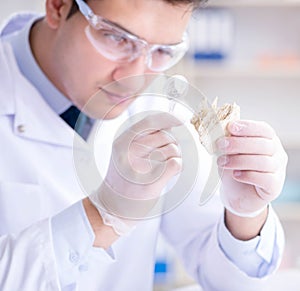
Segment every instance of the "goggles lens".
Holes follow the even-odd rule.
[[[167,70],[176,64],[185,54],[188,48],[188,42],[186,34],[183,40],[179,44],[169,45],[149,44],[144,40],[127,32],[113,23],[97,15],[95,15],[88,5],[81,0],[76,0],[77,3],[81,12],[89,22],[89,26],[86,27],[85,32],[88,39],[97,51],[107,59],[118,62],[130,62],[144,54],[146,55],[146,62],[149,69],[158,72]]]
[[[112,29],[104,28],[95,29],[88,25],[85,30],[86,35],[89,40],[96,49],[100,53],[109,59],[115,61],[125,62],[130,61],[136,57],[141,48],[139,48],[139,44],[131,40],[125,36],[117,32]]]

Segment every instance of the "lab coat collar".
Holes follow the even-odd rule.
[[[15,109],[14,98],[9,98],[7,94],[8,94],[9,91],[11,95],[15,95],[14,88],[12,74],[13,73],[9,70],[9,66],[8,64],[10,61],[10,55],[5,54],[4,50],[6,45],[2,43],[1,38],[0,40],[0,80],[1,84],[0,89],[0,116],[3,115],[10,115],[14,113]]]
[[[12,52],[12,48],[2,39],[8,35],[14,33],[22,29],[29,21],[35,17],[37,17],[37,13],[15,13],[7,19],[1,24],[0,31],[0,80],[1,84],[0,89],[0,115],[13,115],[15,112],[15,97],[16,92],[14,87],[12,71],[10,66],[14,64],[14,56]]]
[[[67,147],[73,147],[74,142],[74,138],[76,138],[75,148],[86,149],[87,146],[84,140],[82,140],[74,130],[70,127],[52,110],[39,93],[20,72],[15,60],[11,46],[8,44],[0,41],[0,77],[1,83],[0,94],[3,96],[0,99],[0,114],[9,115],[14,115],[14,133],[20,137]]]
[[[45,15],[32,12],[17,12],[11,16],[3,22],[0,28],[0,37],[5,36],[11,34],[20,30],[24,28],[24,26],[33,19],[37,19],[42,17]]]

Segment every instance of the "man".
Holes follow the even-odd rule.
[[[279,195],[285,178],[286,155],[275,133],[267,124],[253,121],[240,121],[227,126],[231,136],[217,141],[221,155],[217,163],[225,172],[221,190],[225,211],[216,197],[201,209],[197,204],[205,178],[200,178],[192,194],[170,213],[151,219],[132,220],[123,215],[124,205],[117,204],[123,199],[127,200],[125,210],[136,200],[155,201],[170,179],[182,171],[182,158],[178,145],[168,134],[169,129],[181,125],[175,118],[166,114],[152,115],[135,124],[119,136],[113,144],[112,157],[105,179],[96,192],[87,198],[77,178],[73,163],[73,140],[75,132],[67,123],[74,127],[74,123],[65,116],[72,103],[92,117],[112,119],[124,112],[132,102],[133,98],[127,98],[140,90],[125,77],[163,71],[178,61],[184,51],[184,33],[194,5],[198,5],[201,1],[93,0],[87,2],[67,0],[46,0],[46,17],[21,16],[13,19],[3,28],[0,50],[1,76],[0,103],[1,160],[0,175],[1,218],[0,263],[0,290],[152,290],[154,252],[157,234],[160,230],[180,254],[188,270],[205,290],[263,290],[263,282],[279,265],[283,250],[282,233],[279,223],[269,203]],[[121,174],[119,166],[127,173],[132,165],[139,173],[145,172],[156,178],[153,183],[136,183]],[[141,217],[153,207],[144,202],[141,212],[132,214]],[[100,97],[96,102],[97,106],[89,106],[90,97],[98,92]],[[164,156],[150,155],[157,150]],[[101,136],[102,142],[106,143],[105,136]],[[162,166],[165,171],[159,176]]]

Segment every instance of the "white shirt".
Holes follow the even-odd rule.
[[[281,227],[271,207],[267,221],[259,236],[247,242],[238,241],[232,237],[224,225],[223,208],[217,196],[213,198],[203,207],[198,207],[199,195],[207,177],[205,166],[200,167],[200,175],[193,192],[174,210],[160,217],[143,221],[127,236],[122,237],[115,242],[108,251],[92,247],[94,235],[80,200],[85,197],[73,166],[73,145],[74,131],[61,120],[45,100],[26,78],[21,74],[10,45],[0,42],[0,131],[2,138],[0,149],[0,214],[0,290],[125,290],[152,290],[153,272],[155,249],[158,233],[162,232],[182,258],[188,270],[205,290],[239,291],[244,290],[263,290],[264,280],[257,279],[272,273],[278,266],[283,250],[283,235]],[[101,148],[103,168],[107,166],[112,138],[105,137],[98,142]],[[124,116],[119,119],[104,122],[110,133],[117,129]],[[6,32],[18,24],[18,18],[14,18]],[[209,161],[203,150],[199,149],[202,161]]]

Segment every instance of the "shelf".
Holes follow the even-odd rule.
[[[258,7],[300,7],[300,1],[298,0],[209,0],[206,7]]]
[[[300,139],[296,137],[294,136],[296,135],[284,136],[283,134],[279,136],[285,149],[299,149],[300,147]],[[300,212],[300,209],[299,210]]]
[[[273,207],[281,220],[284,221],[300,221],[300,203],[296,202],[292,203],[287,203],[279,202],[273,204]]]
[[[291,79],[300,79],[300,65],[286,66],[269,66],[265,67],[252,65],[246,65],[242,66],[221,64],[210,64],[203,62],[199,62],[188,60],[184,60],[174,68],[174,70],[182,72],[189,76],[193,78],[258,78]]]

